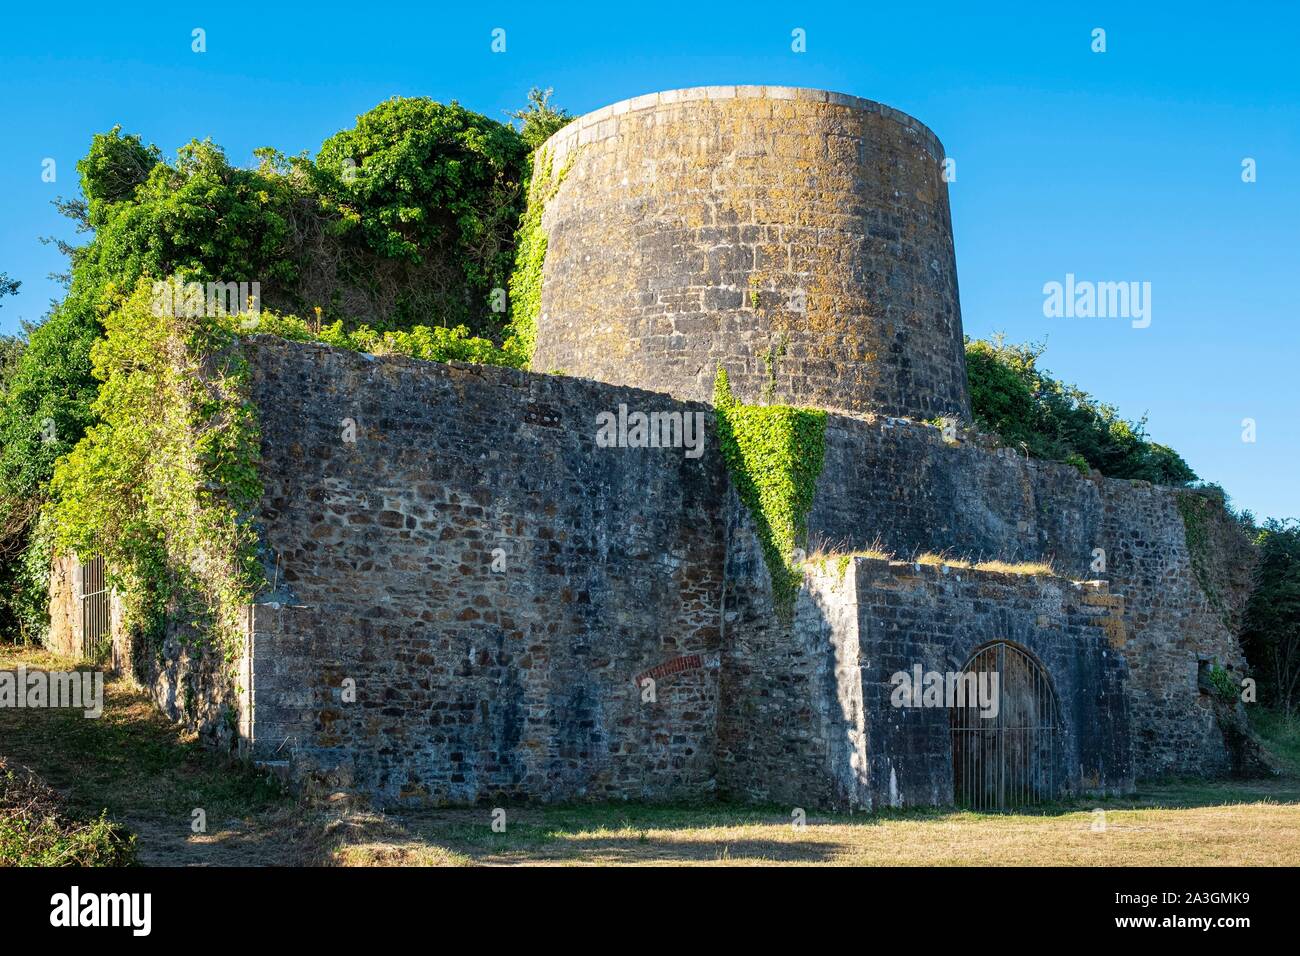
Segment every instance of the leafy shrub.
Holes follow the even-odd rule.
[[[529,91],[525,108],[511,113],[512,118],[520,123],[519,135],[529,149],[535,150],[554,134],[572,121],[573,117],[565,110],[552,106],[550,100],[554,89],[548,88],[544,90],[534,87]]]
[[[1256,540],[1260,555],[1255,576],[1255,587],[1245,612],[1241,640],[1245,654],[1260,682],[1260,700],[1280,709],[1288,717],[1300,711],[1300,521],[1292,519],[1287,521],[1271,520],[1258,532]]]
[[[1086,465],[1109,477],[1135,479],[1180,486],[1196,480],[1196,474],[1174,450],[1149,440],[1145,434],[1145,419],[1134,422],[1123,419],[1115,407],[1099,402],[1079,388],[1060,382],[1037,366],[1045,347],[1038,345],[1007,345],[998,336],[992,341],[966,340],[966,357],[973,415],[978,424],[1012,446],[1022,448],[1035,457]]]
[[[24,768],[9,766],[0,756],[0,866],[127,866],[136,863],[136,838],[119,825],[109,822],[104,814],[91,821],[75,820],[66,813],[57,794]]]
[[[514,130],[453,103],[446,105],[424,98],[395,98],[388,100],[358,118],[355,128],[337,133],[324,142],[315,163],[327,208],[338,211],[340,232],[359,231],[369,252],[379,257],[419,265],[438,258],[460,273],[439,275],[440,281],[451,289],[434,312],[450,324],[468,324],[481,328],[493,288],[505,288],[513,256],[512,240],[523,204],[525,178],[530,171],[528,146]]]

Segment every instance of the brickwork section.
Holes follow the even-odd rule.
[[[947,804],[953,799],[953,766],[949,713],[945,708],[891,706],[892,674],[921,666],[923,671],[960,672],[979,647],[1004,640],[1030,653],[1045,668],[1058,704],[1055,779],[1061,793],[1116,794],[1132,791],[1134,781],[1125,690],[1126,664],[1110,642],[1109,618],[1121,613],[1122,603],[1105,601],[1104,585],[1080,585],[1054,577],[1000,574],[859,559],[853,561],[858,596],[862,695],[868,729],[869,785],[875,806]]]
[[[1071,771],[1079,789],[1109,788],[1131,775],[1215,775],[1231,767],[1209,698],[1197,690],[1197,661],[1214,659],[1240,673],[1244,665],[1226,611],[1237,607],[1231,528],[1206,512],[1206,575],[1220,594],[1216,605],[1201,592],[1176,499],[1186,492],[1100,478],[967,441],[947,443],[936,428],[885,418],[829,417],[826,460],[809,520],[812,545],[1053,562],[1059,578],[1012,580],[857,560],[833,580],[814,575],[799,597],[793,626],[774,615],[767,572],[750,516],[729,484],[708,409],[659,394],[574,378],[374,356],[258,336],[246,344],[263,437],[261,532],[270,587],[249,610],[249,645],[233,676],[185,649],[192,635],[169,633],[160,653],[134,654],[115,609],[114,660],[148,686],[164,712],[221,741],[237,727],[258,758],[290,761],[298,778],[350,786],[389,801],[466,803],[492,799],[700,799],[716,793],[809,806],[944,801],[949,764],[937,725],[873,714],[871,669],[912,658],[928,666],[966,655],[981,640],[1011,640],[1039,655],[1076,727]],[[704,413],[704,454],[690,459],[681,448],[598,448],[598,414],[629,411]],[[65,645],[78,642],[72,565],[62,562],[52,612]],[[1112,697],[1122,661],[1132,753],[1123,759],[1111,732],[1124,718]],[[1106,571],[1090,572],[1095,549],[1105,550]],[[1068,581],[1087,576],[1106,580],[1080,590]]]
[[[932,133],[914,119],[871,101],[816,90],[739,86],[670,91],[618,103],[577,120],[549,140],[552,176],[570,166],[542,218],[548,241],[534,368],[664,391],[686,399],[709,400],[716,366],[725,365],[739,399],[757,402],[769,380],[763,356],[785,343],[785,354],[772,367],[771,392],[778,400],[825,408],[930,418],[940,415],[970,416],[943,150]]]

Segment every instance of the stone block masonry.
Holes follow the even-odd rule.
[[[886,765],[904,801],[945,800],[946,759],[917,756],[918,736],[890,737],[860,689],[862,727],[827,725],[827,714],[844,711],[843,687],[875,685],[844,641],[855,632],[868,662],[884,651],[872,614],[899,615],[900,593],[930,608],[896,620],[893,656],[945,661],[999,635],[1040,655],[1070,714],[1105,693],[1111,726],[1127,725],[1125,746],[1074,730],[1072,778],[1079,789],[1112,788],[1138,774],[1227,771],[1225,747],[1196,683],[1197,660],[1206,655],[1240,668],[1235,642],[1199,593],[1171,490],[1081,476],[1076,470],[944,439],[938,429],[889,419],[830,416],[827,457],[809,523],[813,539],[852,549],[878,541],[902,555],[925,550],[1010,560],[1053,559],[1064,578],[958,581],[906,566],[853,563],[854,590],[837,602],[830,586],[805,587],[793,628],[777,619],[751,518],[730,488],[708,413],[703,455],[691,459],[683,449],[599,447],[597,416],[615,409],[693,413],[703,408],[661,394],[553,375],[413,361],[256,337],[247,346],[263,431],[263,537],[276,586],[253,611],[247,728],[255,753],[290,755],[298,775],[356,787],[388,799],[466,803],[484,799],[699,798],[716,793],[830,804],[891,802]],[[1078,586],[1097,547],[1107,549],[1109,589]],[[1091,664],[1057,652],[1086,632]],[[656,699],[642,702],[639,681],[653,679]],[[1124,711],[1112,699],[1123,681]]]
[[[1064,577],[1104,579],[1124,602],[1125,639],[1120,648],[1130,664],[1135,767],[1140,777],[1223,773],[1231,769],[1210,699],[1196,690],[1199,662],[1215,661],[1240,678],[1246,666],[1232,625],[1201,589],[1177,498],[1201,493],[1082,474],[1069,465],[1028,459],[1009,449],[991,449],[976,441],[946,442],[938,429],[893,419],[834,417],[828,426],[826,462],[809,522],[811,542],[846,550],[877,548],[903,557],[928,552],[1013,561],[1047,561]],[[1220,506],[1206,511],[1222,545],[1204,556],[1210,574],[1224,577],[1224,593],[1249,585],[1238,576],[1230,582],[1223,569],[1243,560],[1227,543],[1241,537]]]
[[[894,707],[895,673],[960,673],[979,648],[1005,641],[1034,655],[1050,677],[1057,713],[1055,732],[1043,750],[1054,761],[1050,777],[1053,795],[1122,793],[1133,789],[1125,661],[1114,645],[1123,601],[1111,599],[1103,583],[1077,583],[1050,576],[1004,574],[847,556],[811,566],[790,634],[749,630],[737,637],[723,712],[731,728],[722,738],[721,784],[725,793],[740,799],[776,800],[791,804],[868,808],[948,804],[954,801],[954,745],[948,707]]]
[[[941,716],[882,712],[879,680],[911,661],[944,670],[983,642],[1002,639],[1040,660],[1061,701],[1070,787],[1078,791],[1121,789],[1130,778],[1172,773],[1214,775],[1231,771],[1229,751],[1196,679],[1199,660],[1216,660],[1240,674],[1244,665],[1231,629],[1200,588],[1176,499],[1183,492],[1093,476],[967,441],[945,441],[939,429],[889,418],[829,416],[826,459],[809,519],[811,542],[849,551],[877,545],[904,558],[920,550],[1007,560],[1052,560],[1058,575],[1024,579],[853,559],[839,576],[836,557],[810,571],[791,625],[773,613],[770,579],[749,516],[730,485],[708,408],[662,394],[568,377],[378,356],[258,336],[244,343],[263,436],[260,523],[269,586],[250,609],[246,654],[237,674],[239,734],[255,757],[288,761],[294,779],[354,788],[388,802],[467,803],[492,800],[705,799],[717,794],[814,806],[876,806],[952,799]],[[168,714],[192,722],[218,722],[223,712],[210,666],[170,639],[159,656],[134,662]],[[703,449],[600,446],[597,417],[620,407],[706,416]],[[115,659],[130,658],[129,636],[115,632]],[[76,598],[67,586],[54,597],[55,612]],[[1105,573],[1090,570],[1096,549],[1106,552]]]
[[[713,791],[723,553],[722,518],[726,478],[715,453],[693,460],[680,448],[601,448],[595,441],[598,414],[618,409],[699,411],[654,393],[489,367],[436,364],[256,338],[248,347],[256,400],[262,411],[264,474],[263,536],[280,590],[253,612],[251,695],[255,753],[291,755],[298,773],[365,789],[387,800],[470,802],[482,799],[700,798]],[[634,677],[656,674],[654,699],[646,702]],[[347,680],[355,685],[355,703],[344,700]]]
[[[671,91],[625,101],[575,120],[543,145],[553,162],[536,164],[539,176],[569,168],[542,216],[548,243],[534,368],[665,391],[685,399],[708,400],[717,364],[725,365],[738,399],[754,403],[768,386],[777,400],[818,407],[929,418],[942,415],[970,417],[943,151],[936,137],[915,119],[871,101],[822,91],[774,87],[727,86]]]

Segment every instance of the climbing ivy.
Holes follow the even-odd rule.
[[[719,366],[715,380],[714,401],[720,445],[734,486],[754,519],[762,551],[771,576],[774,601],[778,614],[788,620],[792,616],[795,598],[802,581],[802,567],[795,560],[795,550],[806,545],[807,532],[806,517],[812,505],[816,483],[823,466],[827,415],[824,411],[779,405],[750,406],[739,403],[733,396],[725,369]]]
[[[1207,521],[1207,509],[1212,507],[1211,501],[1201,494],[1180,493],[1175,495],[1176,504],[1184,524],[1185,540],[1194,574],[1209,603],[1230,628],[1226,604],[1210,572],[1211,547]]]
[[[110,581],[122,596],[125,624],[157,649],[169,616],[196,626],[183,632],[207,636],[228,663],[240,651],[241,607],[249,602],[263,578],[251,516],[263,492],[257,466],[261,439],[255,410],[248,396],[248,367],[238,351],[230,321],[154,314],[150,281],[142,280],[129,295],[122,296],[104,316],[105,336],[90,350],[94,373],[102,383],[93,410],[97,420],[71,452],[56,464],[51,486],[55,545],[61,550],[104,557]]]
[[[546,205],[556,193],[572,166],[578,151],[572,151],[557,175],[553,175],[553,154],[543,147],[536,156],[537,170],[529,185],[526,204],[515,239],[515,261],[508,285],[511,318],[510,327],[511,334],[504,347],[522,356],[525,362],[530,362],[536,346],[537,325],[540,314],[544,263],[549,242],[541,221]]]
[[[98,422],[55,468],[52,484],[53,544],[61,550],[104,557],[113,586],[122,594],[126,627],[141,633],[156,648],[169,618],[196,625],[180,632],[208,636],[229,662],[241,648],[241,611],[264,581],[252,519],[263,492],[258,470],[260,431],[255,407],[248,396],[248,367],[237,344],[241,335],[266,334],[374,353],[392,353],[439,361],[455,360],[517,366],[521,357],[461,328],[426,327],[380,332],[363,325],[348,331],[340,320],[327,325],[271,312],[188,316],[155,309],[154,282],[143,278],[128,296],[118,296],[104,317],[105,335],[90,352],[94,375],[102,384],[92,410]]]

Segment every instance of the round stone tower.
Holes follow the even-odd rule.
[[[817,90],[756,86],[683,89],[637,97],[582,116],[550,138],[539,153],[535,176],[551,176],[542,224],[548,240],[533,368],[663,391],[684,398],[710,400],[717,365],[725,366],[737,398],[929,419],[942,414],[969,419],[963,340],[943,152],[935,135],[913,118],[868,100]]]

